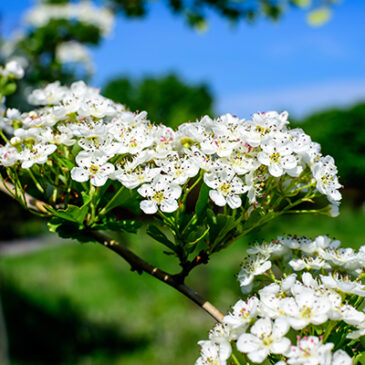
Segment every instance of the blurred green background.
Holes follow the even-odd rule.
[[[133,365],[137,364],[164,365],[193,364],[199,352],[197,341],[206,338],[214,320],[180,294],[151,277],[131,272],[127,264],[116,255],[100,245],[61,240],[47,232],[45,223],[25,212],[5,195],[0,195],[0,239],[0,295],[6,327],[9,357],[11,365]],[[333,155],[339,168],[340,181],[344,186],[344,197],[339,216],[335,218],[320,216],[293,216],[283,217],[252,233],[236,243],[230,248],[213,256],[209,266],[198,267],[189,278],[188,284],[201,293],[225,313],[240,296],[240,290],[235,278],[247,245],[254,240],[271,239],[286,233],[313,237],[324,234],[340,239],[345,246],[358,247],[364,243],[365,209],[364,203],[365,163],[365,104],[358,103],[354,106],[326,109],[294,120],[294,125],[303,129],[316,141],[321,143],[323,153]],[[217,101],[210,83],[190,82],[178,73],[169,73],[158,76],[137,77],[123,73],[102,84],[102,94],[135,110],[147,110],[151,120],[165,123],[175,127],[182,122],[193,120],[206,114],[216,115]],[[17,94],[8,101],[9,105],[25,107],[25,90],[48,80],[60,79],[65,83],[80,77],[79,69],[62,65],[55,57],[57,42],[76,38],[80,43],[96,45],[102,41],[95,28],[79,27],[76,35],[62,22],[52,22],[45,27],[28,31],[17,45],[16,54],[29,57],[31,66]],[[163,255],[161,247],[142,231],[137,235],[125,235],[122,239],[135,251],[148,261],[168,271],[176,269],[169,257]],[[125,7],[124,12],[140,9],[144,2],[113,1]],[[188,21],[201,28],[204,17],[193,18],[187,14]],[[38,42],[39,47],[34,51],[28,46],[45,37],[48,42]],[[4,337],[0,337],[0,349],[6,345]],[[85,80],[91,75],[81,74]],[[67,0],[53,1],[66,4]]]

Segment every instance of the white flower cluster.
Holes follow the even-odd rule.
[[[92,73],[93,69],[93,64],[90,53],[86,47],[78,41],[72,40],[73,41],[64,42],[58,45],[56,49],[56,57],[60,63],[64,64],[71,63],[80,63],[84,65],[88,72]]]
[[[47,25],[51,20],[58,19],[65,19],[71,21],[75,20],[79,22],[89,24],[98,28],[104,36],[110,33],[114,25],[114,16],[112,12],[106,8],[94,6],[91,1],[81,1],[76,3],[72,2],[65,4],[44,4],[40,3],[28,11],[25,17],[26,24],[27,24],[33,27],[41,27]]]
[[[248,250],[249,258],[249,266],[245,261],[238,278],[244,293],[253,292],[247,300],[240,300],[232,307],[232,311],[210,332],[208,341],[201,341],[201,357],[197,360],[196,365],[210,364],[225,365],[232,353],[232,345],[236,343],[236,349],[254,363],[263,363],[269,356],[271,363],[279,365],[290,364],[315,365],[349,365],[353,363],[354,351],[359,351],[360,341],[357,345],[353,342],[365,334],[365,315],[361,309],[365,294],[365,287],[362,283],[361,279],[365,266],[365,245],[357,252],[350,248],[340,248],[340,242],[331,240],[326,236],[320,236],[313,240],[306,238],[289,237],[281,238],[270,243],[256,244]]]
[[[333,158],[320,155],[320,146],[301,130],[288,128],[287,113],[267,112],[252,115],[252,120],[243,120],[228,114],[215,119],[206,116],[197,122],[181,124],[176,131],[161,124],[156,125],[147,120],[147,112],[135,113],[124,110],[123,106],[101,96],[96,89],[87,86],[82,82],[76,82],[69,89],[56,82],[43,89],[34,90],[28,99],[30,103],[45,107],[23,114],[10,108],[2,122],[9,129],[13,128],[13,138],[0,151],[0,165],[11,166],[20,161],[22,168],[29,168],[34,164],[43,164],[58,147],[60,158],[68,148],[67,157],[76,164],[71,171],[71,178],[78,182],[90,181],[94,186],[102,186],[110,179],[118,181],[128,189],[136,189],[143,198],[141,208],[146,214],[153,214],[160,210],[168,213],[177,210],[179,199],[189,179],[201,178],[210,189],[209,196],[217,206],[228,206],[233,209],[242,206],[241,196],[246,193],[249,203],[259,205],[258,200],[265,197],[265,184],[269,182],[281,184],[289,195],[309,186],[318,193],[326,195],[332,204],[337,204],[341,197]]]
[[[8,78],[21,79],[24,75],[24,70],[20,63],[15,60],[10,60],[12,61],[7,62],[4,68],[0,66],[0,77]]]

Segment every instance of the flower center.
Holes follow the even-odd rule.
[[[95,165],[91,165],[89,169],[90,173],[95,174],[98,172],[99,168],[99,167]]]
[[[153,197],[154,200],[159,204],[164,200],[164,196],[162,192],[156,192]]]
[[[280,155],[277,151],[276,153],[273,153],[270,157],[270,158],[274,163],[278,163],[279,161]]]

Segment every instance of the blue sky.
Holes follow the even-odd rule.
[[[278,23],[262,20],[252,26],[242,22],[237,26],[233,27],[225,20],[211,13],[209,17],[209,30],[203,34],[198,33],[187,26],[182,18],[173,15],[159,2],[150,6],[149,16],[143,20],[128,20],[119,16],[113,34],[103,42],[101,47],[92,50],[96,71],[93,82],[97,86],[102,86],[105,81],[119,74],[127,74],[136,77],[147,75],[158,75],[173,71],[179,73],[182,78],[190,82],[204,82],[210,85],[217,102],[217,112],[222,113],[230,112],[246,118],[253,112],[271,109],[285,109],[297,116],[302,116],[316,110],[331,106],[346,106],[365,99],[365,29],[363,17],[365,13],[365,0],[344,0],[334,8],[333,16],[330,22],[319,28],[312,28],[306,23],[304,11],[291,11]],[[6,33],[20,23],[20,15],[32,2],[28,0],[0,1],[0,10],[4,19],[2,32]]]

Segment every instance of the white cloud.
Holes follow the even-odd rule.
[[[302,117],[312,112],[331,107],[344,107],[352,105],[356,103],[365,101],[365,79],[361,80],[341,80],[318,84],[307,85],[299,87],[280,89],[265,89],[260,92],[246,92],[222,98],[218,102],[218,111],[220,114],[225,113],[229,113],[237,115],[241,117],[248,117],[253,113],[258,111],[279,110],[288,110],[293,116]]]

